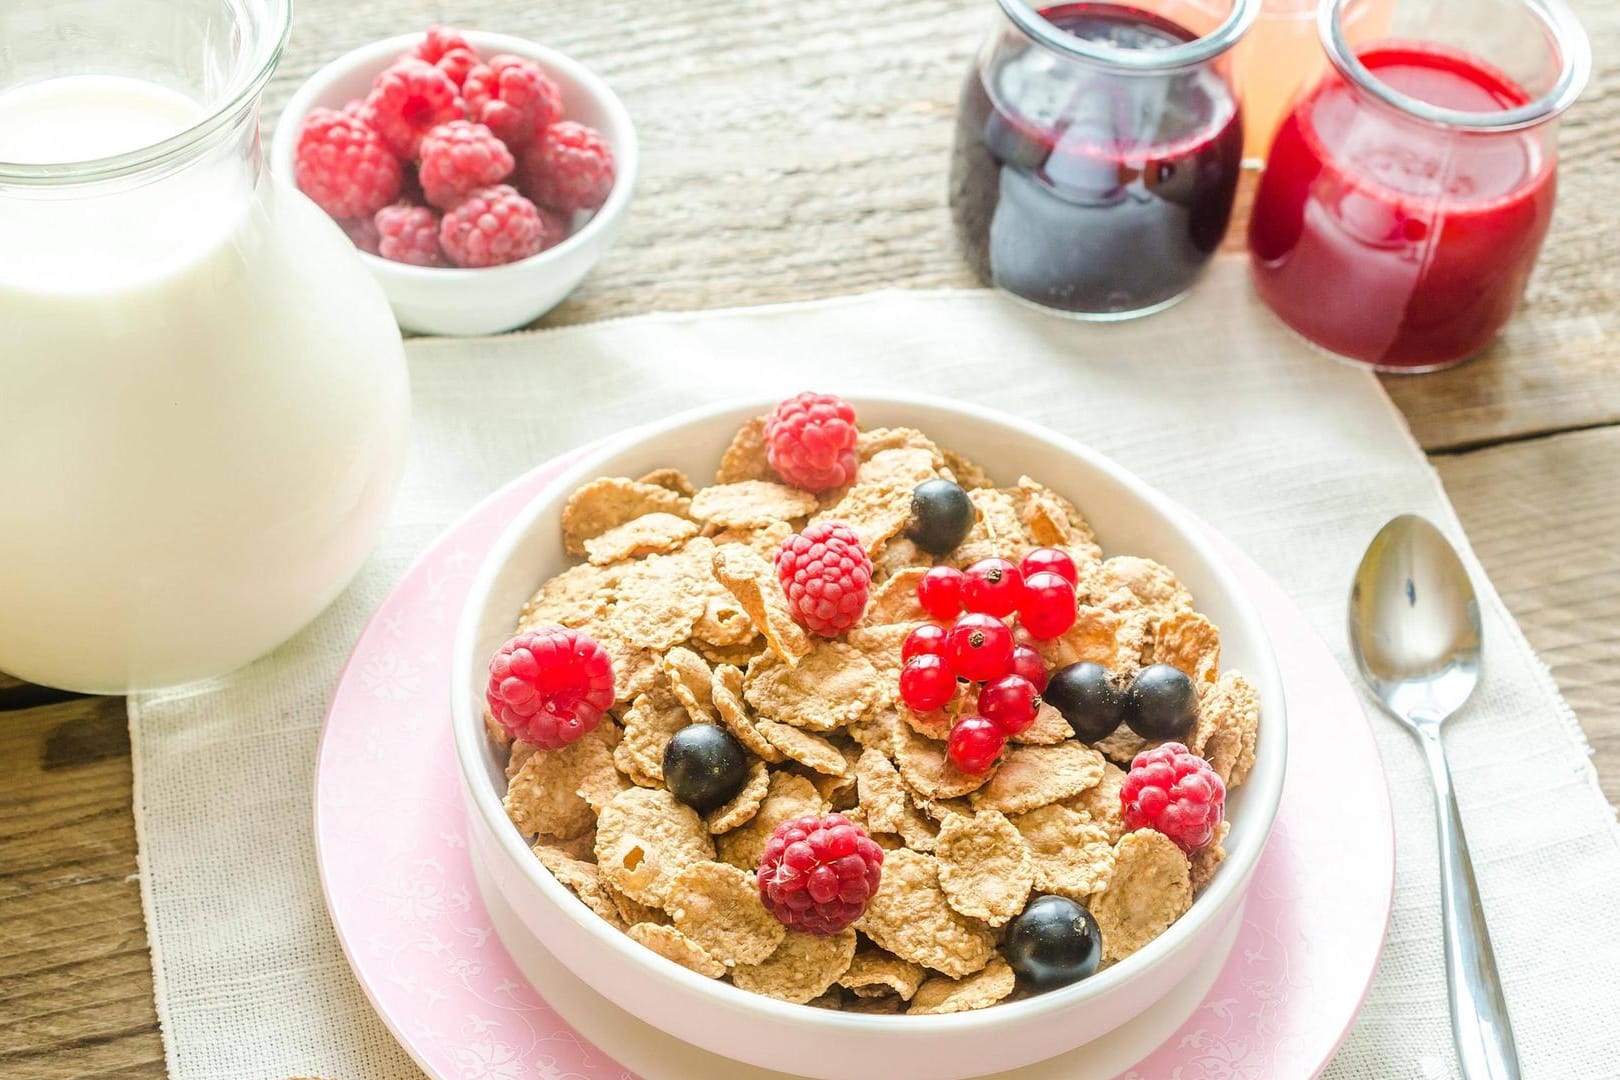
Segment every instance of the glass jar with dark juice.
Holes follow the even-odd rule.
[[[1249,244],[1256,288],[1267,305],[1297,333],[1332,354],[1382,370],[1416,372],[1449,367],[1483,351],[1520,302],[1550,223],[1556,188],[1555,119],[1578,95],[1587,77],[1590,56],[1584,33],[1559,0],[1481,0],[1468,17],[1444,3],[1399,0],[1392,36],[1351,49],[1345,29],[1365,5],[1389,0],[1329,0],[1320,11],[1318,31],[1331,66],[1323,79],[1299,98],[1273,142],[1250,221]]]
[[[1166,3],[1064,3],[1036,10],[1021,0],[1000,0],[1001,16],[965,83],[959,106],[950,187],[952,213],[963,253],[984,282],[1048,309],[1088,320],[1124,319],[1161,310],[1182,297],[1214,254],[1227,228],[1243,161],[1242,119],[1230,77],[1228,52],[1257,15],[1261,0],[1172,0]]]

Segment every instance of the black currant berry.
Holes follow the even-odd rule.
[[[1077,737],[1086,742],[1095,742],[1108,736],[1117,728],[1123,716],[1124,698],[1112,682],[1106,669],[1093,662],[1080,662],[1061,668],[1052,674],[1042,698],[1060,711]]]
[[[1143,738],[1153,740],[1183,739],[1191,732],[1197,713],[1197,693],[1192,681],[1185,673],[1168,664],[1154,664],[1139,671],[1125,692],[1124,720],[1131,730]]]
[[[723,805],[739,792],[747,779],[748,763],[743,749],[731,733],[718,725],[700,723],[690,725],[676,732],[667,743],[663,755],[664,781],[677,799],[702,813]]]
[[[1055,989],[1088,977],[1098,970],[1102,954],[1102,941],[1097,922],[1084,907],[1064,897],[1049,895],[1036,898],[1009,924],[1004,947],[1005,956],[1023,988],[1037,993]]]
[[[945,554],[960,545],[976,521],[976,511],[965,490],[954,482],[942,479],[931,479],[917,485],[912,494],[911,515],[904,534],[923,551],[936,555]]]

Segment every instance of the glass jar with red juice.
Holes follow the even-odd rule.
[[[1037,9],[1021,0],[999,0],[1000,17],[966,80],[959,105],[949,196],[960,246],[983,281],[1039,306],[1078,318],[1109,320],[1148,314],[1180,300],[1214,254],[1228,226],[1241,168],[1243,140],[1241,115],[1230,77],[1228,53],[1256,17],[1261,0],[1138,0],[1128,3],[1065,2]]]
[[[1470,0],[1469,4],[1401,0],[1390,37],[1351,48],[1345,35],[1364,5],[1388,0],[1326,0],[1319,14],[1319,35],[1331,66],[1327,75],[1299,98],[1273,141],[1250,221],[1249,242],[1254,278],[1260,296],[1292,329],[1328,352],[1381,370],[1415,372],[1449,367],[1482,352],[1510,317],[1522,295],[1551,220],[1556,188],[1555,120],[1583,87],[1591,63],[1586,37],[1560,0]]]

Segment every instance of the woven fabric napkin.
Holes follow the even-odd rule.
[[[990,292],[891,292],[821,303],[635,319],[498,339],[410,343],[416,407],[413,452],[395,510],[374,556],[352,588],[306,632],[260,663],[217,681],[130,700],[141,868],[160,1016],[174,1080],[228,1080],[306,1075],[382,1080],[420,1075],[369,1009],[340,952],[323,905],[312,842],[311,789],[319,727],[343,661],[364,622],[417,553],[483,495],[547,457],[619,429],[727,396],[819,389],[923,391],[980,402],[1055,428],[1102,449],[1225,532],[1281,583],[1343,660],[1346,584],[1367,539],[1394,513],[1420,511],[1465,541],[1437,478],[1374,378],[1319,358],[1281,331],[1250,297],[1240,261],[1222,261],[1182,307],[1151,319],[1107,328],[1073,323],[1026,309]],[[1620,1009],[1620,838],[1574,718],[1470,555],[1487,623],[1486,683],[1447,738],[1522,1056],[1530,1080],[1615,1075],[1613,1019]],[[1387,949],[1361,1017],[1326,1075],[1437,1080],[1454,1074],[1443,973],[1430,790],[1418,750],[1392,721],[1374,716],[1397,821],[1398,882]]]

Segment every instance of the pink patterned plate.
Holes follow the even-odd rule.
[[[450,653],[456,620],[480,561],[511,517],[569,462],[565,457],[541,466],[485,500],[430,548],[385,601],[363,633],[343,674],[325,724],[317,768],[315,841],[327,903],[347,957],[376,1011],[425,1072],[437,1080],[552,1078],[559,1080],[623,1080],[632,1076],[620,1060],[660,1079],[729,1080],[775,1076],[697,1051],[642,1024],[590,992],[548,956],[509,954],[494,930],[506,913],[487,910],[475,881],[449,720]],[[1288,776],[1274,832],[1253,876],[1236,940],[1221,969],[1201,973],[1208,987],[1184,986],[1139,1022],[1055,1060],[1020,1071],[1019,1078],[1121,1075],[1121,1080],[1313,1076],[1325,1066],[1355,1018],[1381,951],[1392,899],[1394,863],[1392,820],[1380,763],[1360,701],[1323,643],[1276,584],[1226,541],[1219,542],[1265,618],[1286,684],[1290,724]],[[540,996],[549,992],[602,1046],[587,1041]]]

